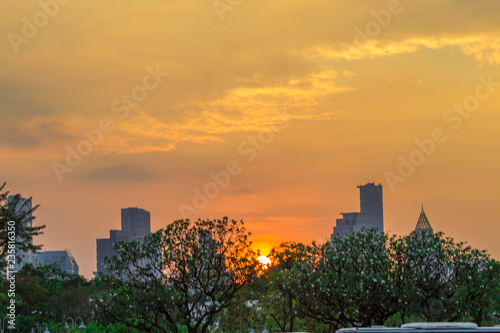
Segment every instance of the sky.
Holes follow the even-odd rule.
[[[180,218],[230,218],[245,221],[255,248],[264,254],[282,241],[312,242],[328,239],[341,212],[359,211],[359,185],[371,182],[383,185],[385,232],[406,236],[416,226],[422,203],[433,229],[484,250],[500,260],[498,208],[500,204],[500,132],[497,127],[500,121],[500,1],[324,0],[107,0],[52,0],[28,1],[4,0],[0,6],[0,172],[0,182],[6,181],[8,190],[29,197],[39,206],[34,224],[46,224],[45,234],[34,240],[46,250],[70,249],[85,277],[91,278],[96,266],[96,239],[109,237],[109,229],[120,229],[120,208],[139,207],[150,211],[153,232]]]

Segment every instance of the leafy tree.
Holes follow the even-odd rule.
[[[268,287],[266,292],[261,299],[265,312],[281,332],[294,332],[296,319],[300,317],[300,310],[296,296],[297,283],[293,276],[293,270],[297,264],[305,259],[306,255],[306,245],[299,243],[292,243],[283,242],[279,246],[272,249],[269,256],[273,265],[267,271],[265,276]]]
[[[34,245],[30,242],[34,236],[41,235],[45,225],[30,227],[28,223],[28,215],[33,213],[39,207],[38,205],[30,209],[26,206],[26,202],[22,202],[19,194],[15,195],[10,205],[8,199],[10,192],[5,190],[6,183],[0,186],[0,269],[3,270],[7,264],[6,258],[9,253],[9,240],[15,244],[16,253],[15,260],[19,262],[23,259],[20,256],[21,251],[27,252],[31,251],[35,252],[41,250],[42,245]],[[11,228],[10,221],[14,221],[15,233]],[[33,221],[36,216],[32,216]]]
[[[303,310],[308,316],[331,326],[331,330],[349,326],[370,326],[374,324],[383,325],[387,319],[398,311],[398,291],[394,284],[393,269],[394,263],[391,259],[388,247],[389,239],[387,235],[381,234],[374,230],[364,230],[342,237],[335,237],[330,241],[321,246],[313,244],[308,258],[300,266],[294,277],[300,285],[296,290],[296,296]]]
[[[252,330],[257,332],[261,332],[264,330],[266,323],[266,317],[260,305],[258,298],[254,295],[253,288],[248,288],[246,287],[238,297],[238,299],[234,306],[229,307],[223,310],[217,317],[216,322],[217,324],[212,327],[211,331],[224,332],[249,332]],[[219,330],[214,330],[216,328]]]
[[[380,233],[373,229],[352,234],[342,239],[334,237],[326,253],[326,259],[329,265],[337,261],[344,265],[347,274],[340,278],[346,291],[345,296],[352,312],[348,316],[351,324],[360,326],[383,325],[387,319],[398,311],[398,291],[394,283],[393,269],[394,263],[391,259],[389,247],[390,239],[387,234]]]
[[[330,267],[325,255],[330,247],[328,243],[321,245],[314,243],[305,247],[306,256],[291,272],[289,278],[296,286],[294,293],[295,297],[298,301],[301,310],[307,317],[312,318],[331,327],[330,331],[346,326],[347,322],[346,318],[342,313],[343,309],[347,309],[347,303],[342,303],[346,300],[342,296],[342,287],[334,284],[339,280],[336,276],[336,272]],[[335,269],[343,270],[343,266],[339,266]]]
[[[400,258],[398,275],[401,285],[402,294],[406,295],[404,305],[407,311],[424,315],[427,321],[443,321],[448,318],[455,321],[457,315],[455,294],[456,284],[456,275],[451,258],[454,254],[455,246],[451,238],[444,238],[442,234],[430,234],[422,232],[414,232],[407,236],[403,237],[396,241],[395,248],[399,251],[403,251],[402,255],[394,256]]]
[[[92,310],[93,306],[89,300],[93,290],[89,283],[83,277],[62,271],[58,265],[35,266],[26,263],[16,275],[16,320],[20,328],[29,328],[34,322],[45,322],[51,327],[56,323],[61,323],[66,317],[71,316],[73,317],[80,316],[88,323],[92,316]],[[7,297],[1,294],[0,300],[1,308],[5,309],[8,301]],[[0,285],[1,290],[7,290],[7,286],[1,285],[7,281],[5,279]]]
[[[479,250],[461,246],[459,254],[454,262],[458,280],[458,287],[456,290],[456,297],[457,301],[460,306],[460,312],[463,318],[472,319],[472,321],[480,325],[485,321],[493,323],[495,314],[498,310],[495,309],[500,293],[500,263],[490,258],[486,251],[479,251]]]
[[[443,233],[430,234],[419,232],[414,232],[407,236],[394,239],[391,245],[391,255],[395,263],[396,284],[400,292],[402,320],[405,323],[405,316],[424,316],[426,321],[444,321],[473,320],[480,325],[483,320],[492,320],[494,314],[495,298],[499,291],[498,284],[499,270],[498,263],[490,258],[486,252],[473,249],[462,242],[456,243],[451,237],[445,237]]]
[[[98,313],[114,320],[145,331],[156,332],[166,332],[177,331],[183,327],[187,327],[188,332],[206,332],[223,310],[235,306],[238,302],[238,295],[245,286],[256,279],[256,272],[262,267],[256,259],[258,254],[253,251],[243,221],[230,221],[225,217],[219,220],[198,220],[194,222],[187,220],[178,220],[146,238],[141,242],[121,243],[115,246],[116,256],[106,261],[107,268],[110,274],[101,278],[110,288],[110,295],[97,299]]]

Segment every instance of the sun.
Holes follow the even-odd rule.
[[[259,256],[257,259],[262,265],[266,267],[266,268],[270,266],[271,262],[271,261],[268,257],[264,256]]]

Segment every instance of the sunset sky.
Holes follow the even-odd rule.
[[[96,268],[96,238],[109,238],[109,229],[120,228],[120,208],[139,207],[150,211],[153,231],[185,216],[187,207],[192,208],[190,217],[244,219],[255,246],[266,253],[281,241],[323,241],[330,236],[340,212],[359,211],[359,185],[371,182],[383,184],[385,231],[403,235],[415,228],[422,202],[433,229],[487,251],[500,260],[500,147],[500,1],[361,0],[353,1],[325,0],[106,0],[49,0],[33,1],[3,0],[0,9],[0,182],[6,181],[9,191],[32,197],[40,206],[35,224],[46,224],[45,234],[34,241],[48,250],[70,249],[80,267],[80,273],[89,279]],[[215,188],[211,176],[229,168],[233,171],[226,186]],[[207,189],[212,197],[202,206],[196,194]],[[79,151],[88,156],[77,158],[66,160],[69,151]],[[92,144],[84,133],[94,134]]]

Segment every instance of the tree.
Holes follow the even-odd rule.
[[[403,251],[402,255],[394,255],[402,260],[398,264],[399,268],[398,273],[399,286],[404,294],[404,304],[405,312],[416,313],[424,316],[428,322],[443,321],[448,318],[453,320],[457,319],[449,316],[456,313],[456,306],[454,297],[456,285],[456,273],[451,260],[455,247],[452,238],[444,238],[441,233],[429,234],[422,232],[413,232],[409,235],[401,238],[395,244],[396,251]]]
[[[500,293],[500,263],[490,258],[486,251],[481,251],[468,247],[461,246],[459,254],[454,262],[458,280],[458,287],[456,290],[456,298],[459,306],[459,313],[462,314],[462,318],[470,319],[480,326],[484,320],[493,324],[495,313],[499,309],[495,309]]]
[[[223,310],[218,316],[216,320],[218,330],[215,332],[226,332],[230,333],[235,332],[249,332],[253,331],[258,332],[262,332],[266,326],[266,316],[261,306],[259,299],[261,294],[265,294],[265,290],[262,285],[260,277],[259,280],[255,281],[250,285],[246,286],[238,296],[234,306],[229,307]]]
[[[61,323],[66,317],[71,316],[73,317],[80,316],[88,323],[92,316],[92,311],[93,305],[89,300],[92,290],[88,282],[81,276],[64,272],[57,264],[42,266],[35,266],[26,263],[16,275],[16,317],[17,325],[22,328],[24,327],[29,328],[35,322],[46,322],[50,327],[55,323]],[[9,301],[6,294],[0,292],[0,309],[6,309]],[[5,280],[0,283],[1,290],[8,290],[7,281]],[[5,314],[1,310],[0,314]]]
[[[472,320],[479,324],[484,320],[492,320],[495,312],[495,298],[499,291],[499,266],[486,252],[473,249],[462,242],[456,243],[451,237],[445,237],[443,233],[430,234],[419,232],[414,232],[407,236],[396,239],[391,243],[391,255],[395,263],[396,284],[400,291],[402,320],[408,315],[424,316],[427,321],[443,321]]]
[[[335,330],[341,327],[354,326],[371,326],[372,324],[383,325],[387,319],[398,311],[398,294],[393,281],[393,266],[388,247],[389,237],[374,230],[363,230],[343,237],[333,237],[331,241],[320,246],[313,244],[308,258],[300,265],[295,277],[300,286],[296,289],[296,297],[306,314],[310,317],[329,325]]]
[[[389,235],[381,233],[374,229],[361,231],[342,238],[334,237],[331,242],[331,248],[327,249],[326,258],[328,265],[334,265],[337,260],[344,265],[346,272],[341,278],[344,288],[347,301],[352,312],[345,314],[352,326],[360,326],[383,325],[388,318],[397,312],[399,307],[398,298],[398,291],[394,283],[393,269],[394,263],[391,259],[389,246],[390,242]]]
[[[266,313],[270,316],[281,332],[293,332],[296,319],[300,317],[298,302],[296,298],[296,290],[298,286],[296,282],[293,278],[293,271],[298,263],[304,260],[306,256],[306,245],[299,243],[292,243],[283,242],[279,246],[272,249],[269,256],[273,265],[267,271],[264,278],[267,280],[268,287],[261,300]]]
[[[329,242],[322,245],[313,243],[305,248],[306,255],[303,261],[298,264],[291,272],[289,279],[296,285],[294,293],[295,300],[297,299],[301,310],[306,316],[329,326],[331,331],[347,326],[348,322],[343,314],[344,309],[347,309],[347,303],[343,303],[346,299],[342,297],[343,290],[341,286],[335,284],[339,281],[337,269],[341,272],[345,271],[343,266],[331,267],[326,259],[326,253],[330,247]]]
[[[159,231],[145,238],[142,242],[120,243],[115,246],[116,256],[105,261],[110,274],[100,278],[110,287],[110,296],[104,295],[97,300],[98,312],[114,320],[135,328],[152,332],[175,332],[183,327],[187,327],[188,332],[206,332],[215,322],[216,317],[224,310],[238,303],[238,295],[245,286],[256,279],[256,272],[262,267],[256,259],[259,255],[253,251],[243,221],[230,221],[225,217],[219,220],[178,220]]]
[[[33,237],[43,234],[44,225],[32,227],[28,224],[29,215],[33,213],[39,207],[38,205],[29,209],[26,202],[21,200],[20,194],[16,194],[9,205],[8,199],[10,191],[4,191],[6,185],[5,181],[0,187],[0,269],[3,270],[7,264],[7,254],[11,255],[14,253],[8,251],[15,249],[15,260],[19,262],[22,260],[21,253],[31,251],[35,252],[41,250],[42,245],[33,245],[31,241]],[[14,258],[9,256],[10,261]],[[30,217],[34,220],[35,216]]]

